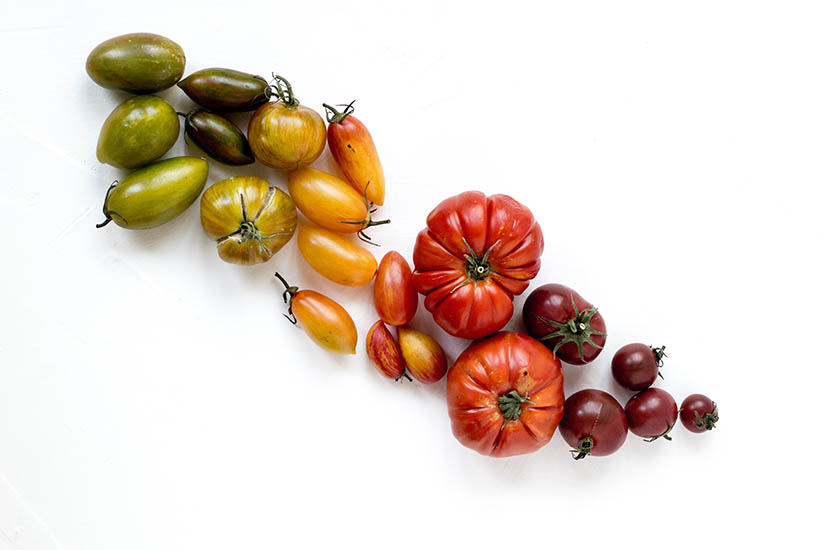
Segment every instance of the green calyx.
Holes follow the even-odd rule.
[[[652,346],[649,346],[654,354],[658,369],[661,369],[663,366],[663,358],[667,356],[664,350],[665,350],[666,346],[662,345],[659,349]],[[660,378],[664,379],[664,378],[660,371],[656,373]]]
[[[101,228],[105,226],[112,221],[112,215],[116,216],[121,219],[125,223],[129,223],[123,216],[118,213],[107,208],[109,197],[112,191],[117,185],[119,183],[116,179],[110,186],[107,191],[106,195],[104,199],[103,208],[103,213],[105,217],[104,221],[100,223],[96,224],[96,228]]]
[[[355,100],[354,100],[348,104],[339,104],[338,107],[344,107],[343,111],[340,112],[329,104],[323,103],[326,113],[326,117],[329,124],[333,124],[341,122],[354,112],[354,108],[353,105]]]
[[[489,257],[493,249],[501,242],[497,241],[490,246],[480,258],[466,240],[467,239],[461,238],[468,252],[464,256],[466,261],[465,268],[466,278],[460,283],[455,286],[450,292],[451,294],[467,284],[472,283],[474,284],[485,280],[491,275],[495,273],[490,262]]]
[[[528,403],[532,404],[527,395],[522,397],[517,390],[511,390],[511,391],[498,397],[498,407],[505,419],[505,424],[510,421],[514,421],[518,419],[522,411],[522,403]]]
[[[264,206],[253,219],[249,218],[245,197],[243,193],[239,193],[243,218],[238,230],[231,234],[218,240],[219,244],[229,239],[235,240],[238,244],[242,244],[248,241],[252,241],[257,245],[259,253],[268,260],[274,254],[263,241],[280,236],[290,235],[290,231],[283,231],[268,235],[263,235],[258,228],[256,224],[257,218],[266,206]],[[274,191],[270,190],[268,196],[263,200],[265,205],[269,204]]]
[[[590,322],[599,310],[596,308],[587,308],[579,311],[574,299],[571,294],[571,301],[573,305],[575,316],[566,322],[559,322],[543,317],[539,317],[542,322],[557,329],[540,337],[539,340],[542,341],[559,338],[553,349],[554,356],[560,347],[569,342],[575,343],[578,349],[580,359],[584,362],[583,349],[583,344],[586,343],[598,349],[602,349],[602,347],[594,342],[591,337],[595,335],[605,335],[605,333],[592,328]]]
[[[272,95],[276,96],[278,100],[288,107],[297,107],[300,103],[295,96],[290,83],[283,76],[273,74],[273,80],[268,84]]]
[[[585,437],[580,440],[576,449],[570,450],[575,460],[580,460],[591,454],[594,444],[593,439],[589,437]]]
[[[713,411],[702,416],[700,415],[698,411],[694,411],[695,415],[694,424],[697,427],[708,431],[713,429],[718,421],[719,421],[718,408],[715,402],[713,402]]]
[[[663,438],[668,441],[672,441],[672,438],[668,435],[673,428],[675,424],[669,426],[667,430],[661,434],[648,438],[644,439],[645,442],[652,442],[660,438]]]
[[[292,302],[299,289],[297,286],[290,285],[277,271],[274,275],[285,287],[283,294],[284,303],[288,305],[288,314],[283,314],[293,325],[297,324],[297,320],[294,315],[292,309]]]
[[[372,238],[364,232],[369,227],[391,223],[391,220],[387,219],[383,220],[373,220],[372,215],[378,209],[373,207],[373,203],[366,198],[366,193],[370,182],[367,182],[364,189],[364,201],[367,208],[367,215],[365,219],[358,221],[353,221],[341,220],[340,223],[351,225],[357,225],[361,226],[360,230],[357,233],[358,238],[364,243],[376,246],[380,246],[379,244],[372,242]]]

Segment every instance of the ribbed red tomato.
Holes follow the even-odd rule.
[[[562,364],[543,344],[526,335],[513,332],[502,332],[470,344],[447,373],[447,399],[453,434],[464,445],[484,455],[503,457],[533,452],[548,442],[562,419],[564,402]]]
[[[513,296],[522,293],[540,269],[540,258],[544,243],[541,228],[528,208],[505,194],[487,196],[477,191],[468,191],[444,200],[427,217],[427,227],[418,234],[413,255],[414,264],[413,283],[419,293],[426,295],[425,307],[443,329],[454,336],[471,339],[484,337],[501,329],[513,314]]]

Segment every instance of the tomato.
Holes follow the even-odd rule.
[[[297,225],[297,211],[290,197],[275,187],[270,187],[266,181],[257,177],[231,177],[218,182],[206,190],[201,199],[201,222],[205,233],[217,243],[219,257],[228,262],[245,265],[252,265],[267,261],[291,239]]]
[[[398,327],[398,340],[402,358],[408,373],[419,382],[426,384],[431,384],[441,380],[447,371],[448,365],[445,353],[436,340],[426,333],[407,327]]]
[[[632,343],[624,346],[617,351],[612,360],[611,367],[613,376],[619,385],[627,389],[636,391],[648,388],[653,384],[657,376],[662,377],[659,370],[662,366],[662,359],[667,356],[664,351],[666,347],[657,348],[639,343]]]
[[[368,251],[342,236],[326,229],[302,224],[298,230],[298,247],[305,260],[319,273],[328,279],[339,284],[347,286],[360,286],[369,283],[373,278],[377,270],[377,263],[375,257]]]
[[[256,110],[249,122],[248,131],[248,140],[255,158],[264,164],[273,168],[285,170],[298,168],[311,164],[322,154],[326,141],[326,130],[323,119],[317,112],[310,108],[301,106],[292,91],[291,85],[282,77],[276,76],[274,94],[278,97],[278,101],[265,103]]]
[[[469,191],[444,200],[427,217],[427,227],[418,234],[413,255],[414,264],[413,283],[417,291],[426,296],[425,306],[440,326],[451,335],[471,339],[483,337],[500,330],[513,314],[513,296],[522,293],[540,269],[540,258],[544,243],[541,229],[528,208],[506,195],[493,195],[489,197],[478,191]]]
[[[560,432],[567,443],[574,448],[571,452],[577,461],[589,455],[604,456],[614,453],[623,445],[627,437],[628,423],[623,407],[610,395],[604,391],[593,389],[586,389],[575,393],[566,399],[564,417],[560,425]]]
[[[357,233],[362,240],[372,240],[362,232],[371,226],[389,223],[390,220],[372,221],[368,201],[345,182],[331,174],[309,167],[305,167],[289,172],[287,180],[289,193],[299,209],[305,216],[318,225],[329,230],[342,233]]]
[[[382,166],[375,146],[370,133],[361,121],[352,115],[353,109],[351,102],[341,113],[327,104],[323,104],[327,112],[329,149],[350,184],[361,196],[365,196],[371,202],[378,205],[383,205],[385,197],[385,181]]]
[[[606,326],[602,316],[595,307],[570,288],[559,284],[546,284],[537,288],[528,296],[523,308],[523,316],[528,333],[550,347],[561,360],[569,364],[582,365],[593,361],[601,352],[606,341]]]
[[[700,433],[711,430],[716,427],[716,424],[719,420],[718,407],[710,398],[702,394],[691,394],[683,401],[679,411],[680,420],[685,427],[690,431],[696,433]]]
[[[418,304],[418,295],[412,283],[412,273],[408,264],[401,254],[395,251],[390,251],[384,255],[378,267],[374,285],[374,300],[375,306],[381,320],[391,325],[398,326],[403,325],[411,321],[416,312]]]
[[[286,289],[283,294],[284,302],[288,304],[288,314],[284,315],[294,324],[299,324],[313,341],[320,347],[331,352],[341,354],[355,354],[355,348],[357,340],[357,330],[351,317],[342,306],[327,296],[312,290],[299,290],[297,286],[290,286],[280,274],[274,274],[284,285]]]
[[[248,142],[242,131],[230,120],[220,115],[202,109],[196,108],[187,114],[177,113],[185,118],[185,135],[204,152],[212,158],[225,164],[236,166],[251,164],[255,162]]]
[[[367,353],[372,363],[379,372],[387,377],[397,380],[404,376],[410,379],[405,372],[405,365],[401,353],[401,349],[390,331],[383,322],[380,320],[375,322],[369,330],[366,337],[366,343]]]
[[[447,403],[454,436],[464,445],[484,455],[500,457],[529,453],[537,450],[549,441],[562,418],[564,404],[562,367],[560,363],[549,350],[531,337],[513,332],[502,332],[472,343],[458,358],[447,375]]]
[[[675,424],[678,416],[678,409],[675,401],[669,393],[659,388],[649,388],[635,395],[626,403],[625,408],[629,429],[635,435],[646,438],[645,441],[651,442],[661,437],[667,440],[671,440],[669,433]]]

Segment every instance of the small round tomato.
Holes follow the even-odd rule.
[[[544,343],[563,361],[570,364],[581,365],[591,362],[600,354],[606,341],[606,327],[603,317],[594,306],[572,289],[560,284],[546,284],[537,288],[528,296],[523,308],[523,316],[528,333]]]
[[[625,442],[628,429],[628,422],[623,408],[616,399],[604,391],[593,389],[585,389],[570,395],[564,405],[564,416],[560,425],[560,432],[567,443],[574,448],[571,452],[577,461],[589,455],[598,456],[610,455],[619,449]]]
[[[278,101],[265,103],[256,110],[249,122],[248,131],[248,140],[255,158],[264,164],[273,168],[283,170],[299,168],[311,164],[322,154],[326,141],[326,128],[323,120],[317,112],[310,108],[301,106],[292,91],[291,85],[283,77],[275,76],[273,94],[277,96]]]
[[[559,361],[542,345],[531,337],[513,332],[502,332],[473,343],[459,356],[447,375],[447,399],[453,434],[462,444],[484,455],[500,457],[529,453],[537,450],[549,441],[562,418],[564,402],[562,369]]]
[[[371,214],[375,211],[370,209],[366,199],[345,182],[331,174],[309,167],[304,167],[288,173],[288,187],[289,193],[300,211],[313,222],[326,229],[341,233],[357,233],[362,240],[372,240],[362,232],[371,226],[389,223],[390,220],[372,221]]]
[[[289,285],[281,275],[277,273],[275,275],[286,288],[283,294],[284,302],[288,304],[288,314],[284,315],[294,324],[299,324],[313,341],[320,347],[331,352],[341,354],[355,354],[355,348],[357,341],[357,330],[352,319],[345,309],[339,304],[325,295],[312,290],[300,290],[296,287]]]
[[[298,230],[298,247],[305,260],[319,273],[328,279],[339,284],[347,286],[360,286],[369,283],[373,278],[377,270],[377,263],[374,256],[370,252],[338,234],[325,229],[307,225],[301,225]]]
[[[424,384],[431,384],[441,380],[447,371],[448,365],[445,353],[439,343],[429,335],[420,331],[406,327],[398,327],[398,340],[402,358],[408,373],[415,379]]]
[[[671,440],[669,433],[675,424],[678,416],[678,409],[675,401],[669,393],[659,388],[650,388],[635,395],[626,403],[625,410],[630,431],[636,435],[645,438],[645,441],[651,442],[661,437],[667,440]]]
[[[415,315],[418,304],[418,295],[412,284],[412,273],[408,264],[401,254],[395,251],[389,251],[382,259],[378,267],[374,285],[374,303],[380,318],[385,322],[391,325],[398,326],[408,323]]]
[[[690,431],[696,433],[700,433],[711,430],[714,428],[719,420],[718,408],[715,402],[708,397],[702,394],[691,394],[683,401],[679,411],[680,419],[683,425]]]
[[[424,305],[439,325],[451,335],[469,339],[481,338],[500,330],[511,318],[513,311],[513,296],[521,294],[539,271],[544,242],[541,229],[528,208],[506,195],[493,195],[489,197],[478,191],[469,191],[444,200],[427,217],[427,227],[418,234],[413,255],[414,266],[413,283],[417,291],[426,296]]]
[[[656,348],[638,343],[632,343],[624,346],[617,351],[612,360],[611,366],[613,375],[618,384],[627,389],[635,391],[642,390],[650,387],[656,379],[657,375],[663,377],[659,371],[662,366],[662,359],[667,356],[664,351],[666,347]]]
[[[334,107],[324,104],[327,113],[328,127],[328,142],[330,151],[349,183],[361,196],[365,196],[370,202],[379,205],[383,205],[385,197],[385,181],[382,166],[375,145],[369,132],[363,123],[352,115],[354,110],[351,102],[342,112],[338,112]]]
[[[267,261],[289,241],[295,231],[297,220],[297,211],[291,198],[285,193],[258,177],[231,177],[218,182],[206,190],[201,199],[201,222],[204,230],[209,237],[217,241],[218,253],[224,261],[244,265],[253,265]]]

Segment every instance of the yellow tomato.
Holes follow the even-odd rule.
[[[342,236],[326,229],[302,224],[298,230],[298,248],[305,259],[316,271],[328,279],[339,284],[349,286],[360,286],[369,283],[373,278],[377,270],[377,262],[374,256],[368,251]]]
[[[201,199],[201,223],[206,234],[217,242],[219,256],[227,262],[248,265],[258,264],[268,260],[289,241],[295,230],[297,222],[297,211],[291,198],[259,177],[230,177],[216,183],[206,190]]]

